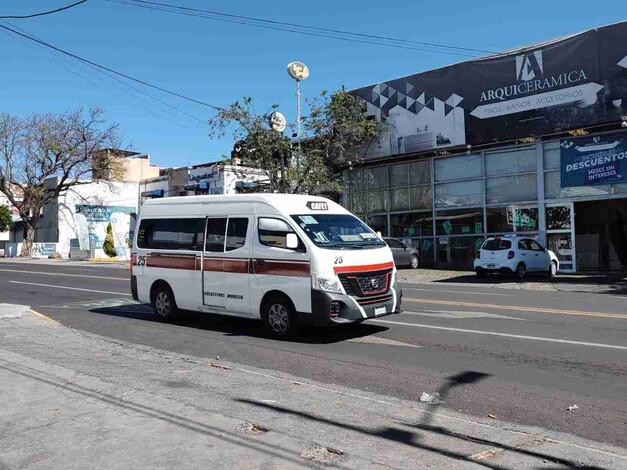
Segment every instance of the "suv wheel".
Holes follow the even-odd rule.
[[[548,277],[550,278],[554,277],[557,273],[557,264],[555,261],[551,261],[548,273]]]
[[[417,255],[412,255],[411,258],[410,263],[410,267],[413,269],[417,269],[419,266],[419,259]]]
[[[524,264],[522,263],[520,263],[517,267],[515,272],[516,276],[518,279],[522,279],[525,277],[526,273],[526,268]]]

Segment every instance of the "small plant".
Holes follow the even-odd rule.
[[[105,240],[103,246],[103,250],[105,254],[111,258],[117,256],[114,246],[114,241],[113,237],[112,226],[110,221],[107,226]]]

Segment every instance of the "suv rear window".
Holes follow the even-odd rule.
[[[482,247],[483,250],[496,251],[503,250],[507,250],[511,248],[512,244],[510,240],[498,239],[493,239],[491,240],[487,240]]]

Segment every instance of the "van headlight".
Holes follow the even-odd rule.
[[[312,277],[312,289],[328,292],[339,293],[343,293],[342,288],[340,281],[336,278],[332,279],[325,277],[320,276],[313,274]]]

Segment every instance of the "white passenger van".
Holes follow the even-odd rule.
[[[262,319],[271,332],[278,336],[288,335],[300,323],[350,323],[400,312],[401,290],[396,281],[396,271],[390,249],[378,235],[343,207],[322,197],[279,194],[252,194],[227,196],[190,196],[148,200],[142,206],[134,239],[131,266],[131,287],[134,300],[151,303],[156,314],[163,319],[171,318],[179,309]]]

